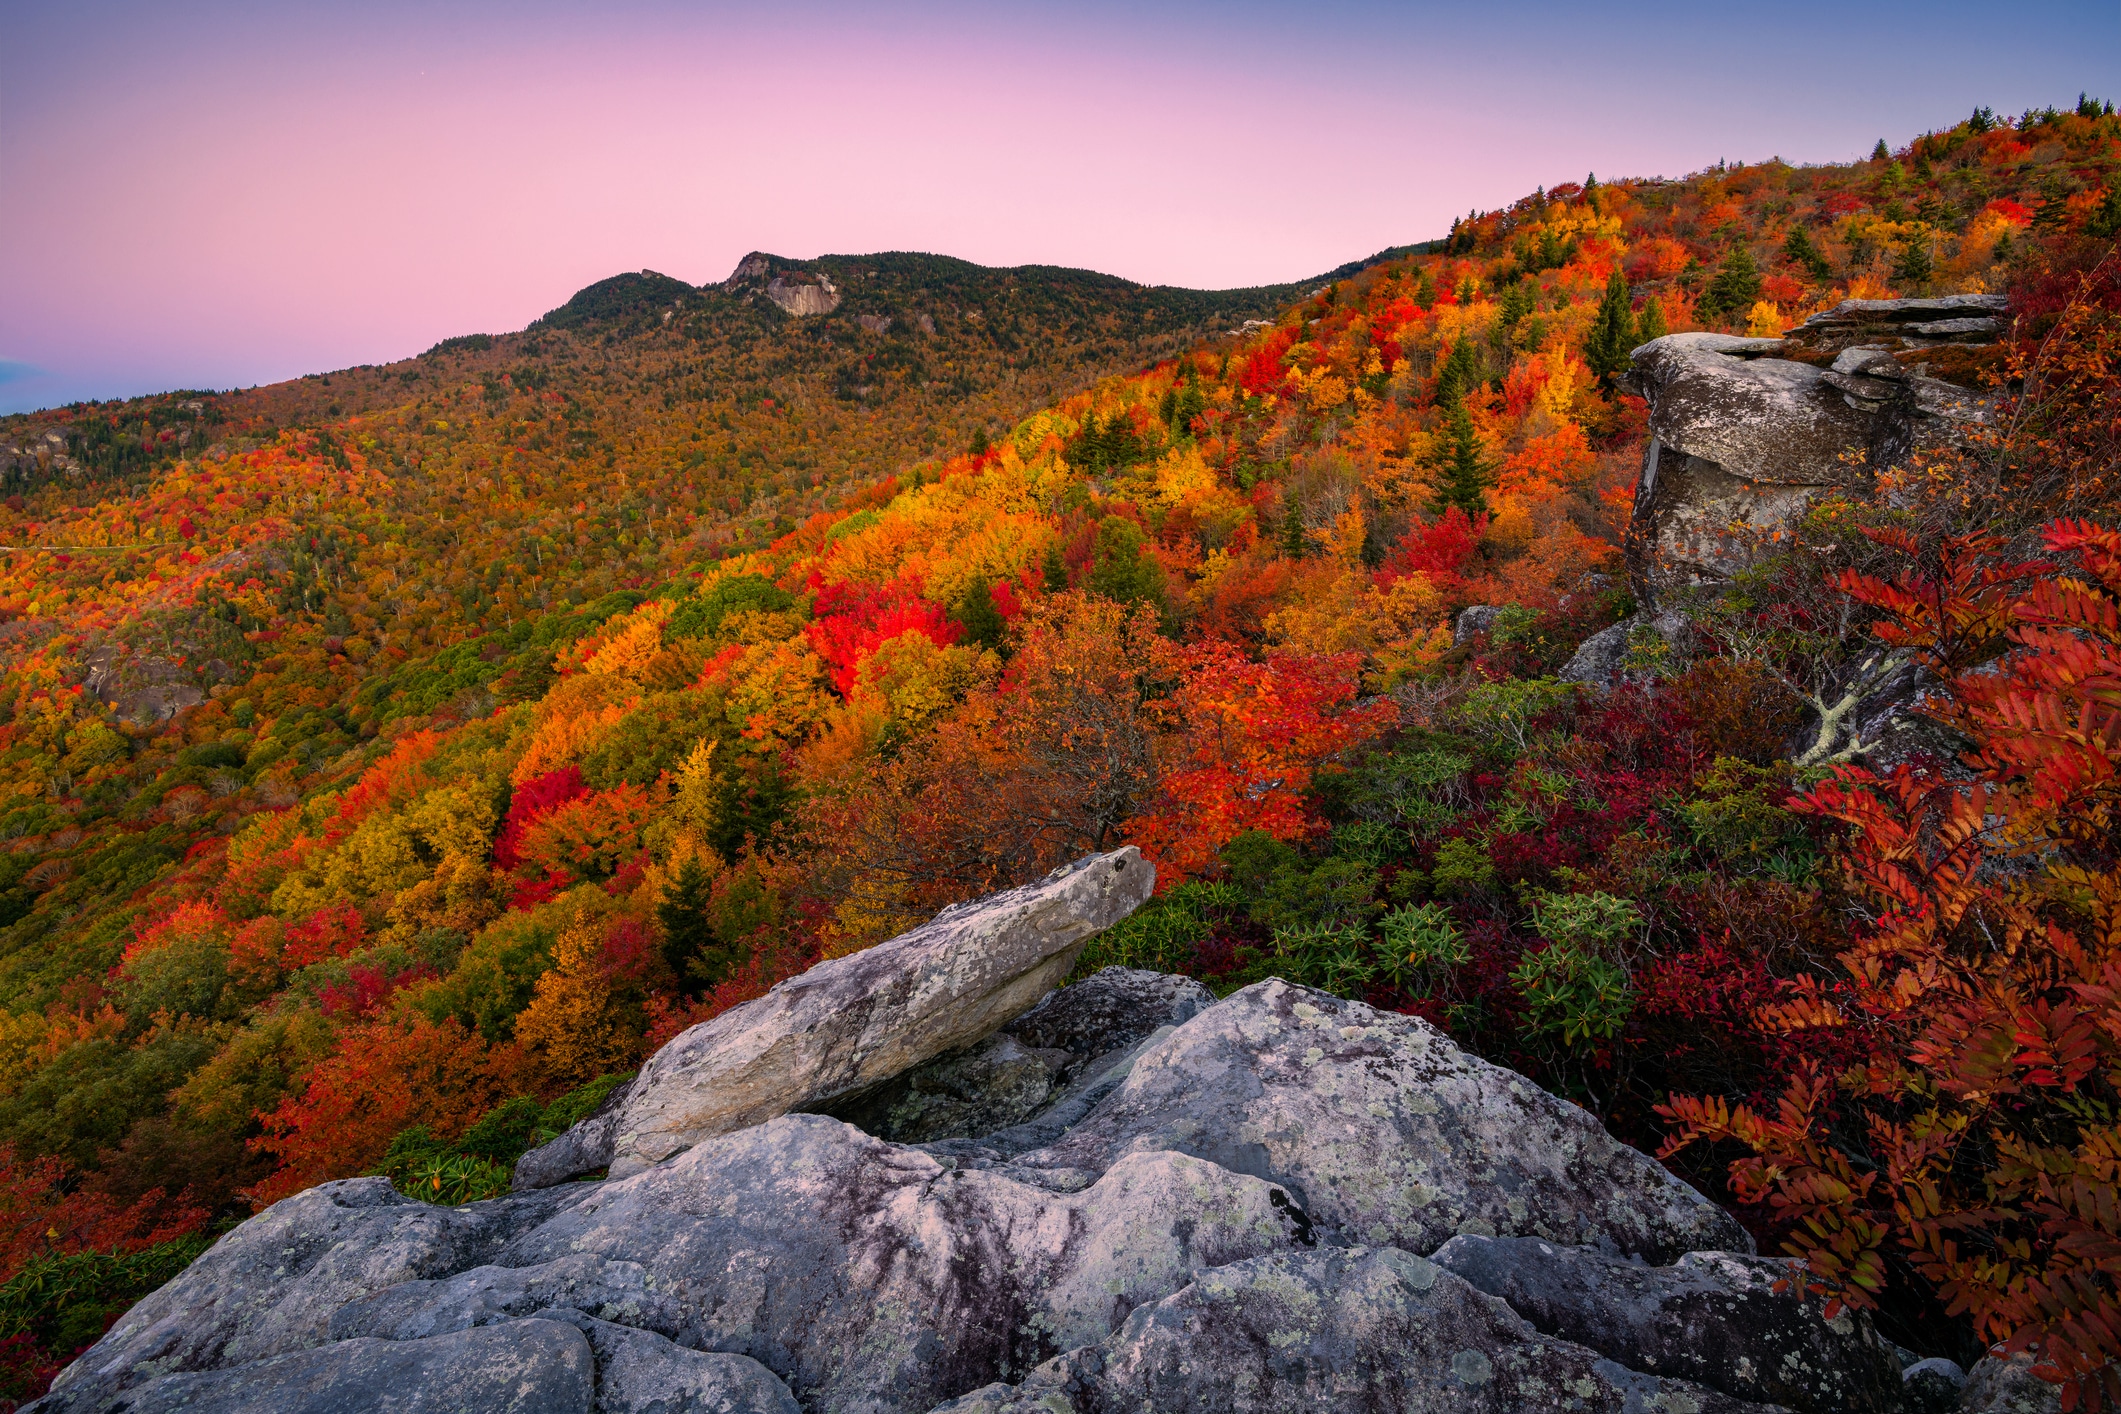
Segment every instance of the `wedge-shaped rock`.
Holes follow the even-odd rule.
[[[1325,1409],[1369,1414],[1478,1414],[1546,1410],[1607,1414],[1740,1414],[1761,1409],[1696,1385],[1628,1370],[1590,1350],[1543,1336],[1510,1310],[1436,1265],[1400,1250],[1352,1248],[1266,1256],[1207,1272],[1180,1292],[1134,1312],[1112,1338],[1047,1362],[1018,1386],[989,1386],[940,1407],[934,1414],[1132,1414],[1144,1410],[1225,1414],[1311,1414]]]
[[[565,1195],[542,1195],[456,1210],[404,1199],[381,1177],[329,1183],[285,1199],[226,1235],[179,1276],[132,1307],[100,1341],[60,1375],[54,1387],[91,1396],[137,1384],[141,1372],[162,1373],[218,1369],[313,1347],[328,1339],[332,1314],[348,1302],[412,1279],[456,1271],[489,1259],[508,1239],[552,1213]]]
[[[592,1414],[595,1366],[590,1344],[581,1331],[553,1321],[532,1320],[465,1331],[428,1340],[396,1342],[368,1339],[342,1342],[213,1371],[151,1377],[116,1402],[64,1389],[30,1407],[42,1414],[124,1410],[124,1414],[241,1414],[425,1414]]]
[[[1891,1414],[1902,1405],[1902,1376],[1895,1356],[1861,1314],[1845,1311],[1828,1321],[1820,1298],[1801,1299],[1789,1286],[1792,1262],[1716,1251],[1690,1253],[1669,1266],[1647,1267],[1534,1239],[1459,1237],[1435,1252],[1434,1261],[1509,1305],[1541,1332],[1589,1347],[1636,1370],[1685,1377],[1746,1400],[1783,1405],[1800,1414]]]
[[[609,1159],[612,1177],[624,1177],[708,1137],[857,1092],[991,1033],[1053,989],[1066,976],[1087,936],[1120,921],[1150,895],[1155,870],[1131,847],[1064,866],[1038,883],[947,908],[924,926],[865,951],[820,964],[756,1000],[683,1032],[653,1056],[637,1077],[619,1114]],[[545,1163],[537,1150],[524,1161],[547,1182],[565,1165]],[[576,1165],[596,1156],[588,1146],[576,1144]]]
[[[1700,1249],[1750,1249],[1750,1239],[1729,1215],[1645,1156],[1611,1138],[1592,1116],[1513,1073],[1468,1055],[1428,1023],[1274,979],[1249,987],[1192,1018],[1138,1058],[1125,1082],[1057,1143],[1018,1157],[1010,1167],[1060,1188],[1082,1184],[1131,1153],[1175,1149],[1287,1188],[1328,1242],[1394,1246],[1426,1254],[1460,1233],[1540,1237],[1663,1262]]]

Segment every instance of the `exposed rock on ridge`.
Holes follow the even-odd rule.
[[[1631,380],[1649,401],[1649,440],[1629,532],[1629,567],[1637,602],[1653,607],[1661,587],[1729,579],[1751,564],[1762,542],[1796,524],[1815,495],[1830,488],[1856,485],[1926,447],[1947,443],[1986,411],[1981,395],[1929,373],[1955,346],[1987,342],[1999,334],[2003,296],[1968,295],[1919,300],[1849,301],[1811,318],[1783,339],[1757,339],[1710,333],[1671,334],[1634,350]]]
[[[1730,1217],[1567,1103],[1462,1051],[1425,1023],[1270,979],[1216,1003],[1190,981],[1114,968],[1011,1014],[998,999],[1073,952],[1088,919],[1121,917],[1146,890],[1147,866],[1126,853],[1089,859],[1035,886],[956,908],[811,990],[854,1009],[851,1022],[785,1002],[752,1013],[777,1046],[817,1058],[796,1090],[848,1073],[841,1053],[926,1055],[912,1075],[956,1074],[971,1111],[1015,1113],[965,1078],[974,1059],[1001,1051],[1051,1066],[1051,1091],[1027,1119],[915,1148],[813,1112],[729,1124],[625,1178],[544,1188],[458,1209],[430,1208],[371,1178],[334,1183],[294,1196],[233,1231],[68,1369],[39,1412],[156,1409],[520,1408],[658,1414],[695,1410],[872,1414],[1369,1409],[1410,1413],[1547,1408],[1737,1414],[1770,1406],[1913,1412],[1859,1316],[1835,1325],[1773,1284]],[[948,1050],[892,1026],[961,1033],[951,987],[993,1010],[985,1043]],[[983,949],[1014,947],[1006,983],[982,972]],[[684,1084],[713,1096],[727,1075],[702,1063]],[[1777,1360],[1780,1384],[1746,1372]]]
[[[611,1128],[611,1148],[601,1155],[615,1178],[634,1173],[709,1136],[848,1096],[988,1034],[1035,1002],[1066,976],[1087,936],[1123,918],[1149,896],[1155,872],[1133,847],[1063,866],[1041,882],[946,909],[926,925],[865,951],[821,964],[758,999],[683,1032],[653,1056],[637,1077]],[[562,1135],[573,1157],[569,1163],[553,1163],[543,1149],[528,1155],[518,1173],[544,1183],[599,1167],[599,1143]]]

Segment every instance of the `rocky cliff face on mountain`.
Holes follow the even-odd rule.
[[[377,1177],[326,1183],[249,1220],[129,1314],[63,1374],[37,1411],[347,1411],[359,1409],[868,1414],[1286,1410],[1919,1411],[1953,1407],[1964,1375],[1944,1361],[1911,1362],[1855,1315],[1794,1294],[1786,1262],[1757,1256],[1732,1217],[1570,1104],[1462,1051],[1425,1022],[1270,979],[1217,1002],[1191,980],[1112,968],[1053,993],[1087,935],[1145,898],[1153,871],[1129,849],[1080,861],[1040,884],[955,907],[915,933],[812,973],[675,1039],[623,1102],[591,1120],[513,1196],[451,1209],[407,1199]],[[632,1155],[627,1176],[556,1183],[610,1134],[639,1134],[639,1113],[711,1115]],[[2002,1368],[1969,1387],[2013,1400],[2040,1393]],[[745,1055],[779,1054],[774,1086],[735,1081]],[[880,1083],[857,1085],[867,1056],[890,1056]],[[872,1128],[796,1108],[825,1100]],[[829,997],[856,1011],[852,1023],[809,1009]]]
[[[1780,340],[1707,333],[1675,333],[1634,350],[1632,380],[1649,402],[1649,438],[1629,533],[1629,571],[1638,603],[1656,606],[1660,592],[1677,585],[1724,582],[1750,565],[1761,547],[1795,526],[1812,500],[1827,489],[1865,484],[1877,472],[1951,440],[1984,414],[1976,352],[1999,337],[2005,296],[1957,295],[1930,299],[1850,300],[1812,318]]]

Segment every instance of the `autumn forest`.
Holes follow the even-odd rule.
[[[2016,1340],[2089,1401],[2121,1397],[2121,626],[2121,254],[2121,116],[2088,99],[2014,117],[1986,111],[1848,165],[1723,165],[1678,180],[1572,179],[1302,285],[1204,294],[1034,266],[1002,271],[919,255],[748,260],[719,286],[639,272],[596,284],[521,332],[453,338],[416,357],[240,392],[181,392],[0,418],[0,1399],[28,1398],[128,1305],[257,1208],[324,1180],[373,1172],[438,1203],[504,1192],[515,1157],[570,1124],[679,1030],[970,897],[1128,842],[1156,861],[1158,895],[1081,958],[1195,975],[1220,994],[1273,975],[1418,1016],[1578,1104],[1700,1186],[1906,1347],[1959,1359]],[[1584,640],[1639,608],[1625,550],[1647,433],[1629,354],[1663,334],[1704,329],[1773,339],[1845,299],[2007,294],[2009,336],[1946,374],[1997,408],[1965,444],[1811,506],[1803,528],[1717,597],[1685,602],[1691,649],[1640,636],[1626,681],[1605,691],[1556,676]],[[1940,747],[1886,762],[1821,717],[1855,661],[1885,651],[1927,673]]]

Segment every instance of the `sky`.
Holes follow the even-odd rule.
[[[2121,3],[1830,5],[1379,3],[1375,0],[1083,3],[549,3],[545,0],[222,0],[0,0],[0,413],[175,388],[231,388],[414,354],[451,335],[518,329],[594,280],[645,267],[697,283],[720,280],[753,248],[793,258],[911,248],[985,263],[1083,266],[1146,282],[1217,288],[1297,280],[1386,247],[1441,235],[1453,216],[1586,175],[1679,175],[1725,160],[1839,161],[1954,123],[1980,104],[2007,113],[2121,94]]]

